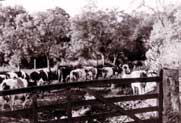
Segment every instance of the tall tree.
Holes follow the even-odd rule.
[[[77,56],[82,56],[86,58],[91,58],[93,54],[101,53],[104,57],[106,61],[111,61],[114,65],[120,56],[124,57],[126,55],[121,55],[124,54],[126,50],[130,53],[135,49],[136,49],[136,43],[134,42],[138,42],[148,38],[147,33],[146,35],[141,37],[141,33],[145,33],[147,30],[149,34],[151,29],[150,29],[152,25],[147,24],[143,25],[141,23],[142,18],[131,16],[123,12],[116,9],[108,10],[107,11],[99,10],[95,8],[96,9],[88,9],[75,17],[72,20],[72,27],[71,25],[72,33],[72,43],[71,41],[74,50],[73,50]],[[140,48],[141,50],[144,45]]]
[[[54,9],[50,9],[45,12],[38,13],[35,17],[35,24],[37,31],[36,36],[38,40],[37,44],[39,45],[38,48],[39,51],[38,52],[48,57],[46,58],[48,59],[51,57],[58,58],[63,56],[63,52],[66,48],[65,47],[66,43],[64,42],[68,42],[70,37],[69,36],[70,29],[69,14],[64,11],[64,10],[60,8],[56,8]]]
[[[20,6],[17,6],[13,7],[1,7],[0,10],[0,21],[1,19],[0,26],[0,36],[1,34],[0,43],[1,50],[0,52],[2,52],[5,58],[3,59],[7,62],[10,61],[11,57],[16,54],[20,54],[18,53],[21,52],[21,46],[22,42],[19,39],[17,35],[18,29],[16,22],[16,17],[21,14],[25,14],[27,12]],[[18,57],[16,61],[19,63],[19,59]]]
[[[133,47],[131,48],[129,57],[131,58],[129,59],[136,60],[145,60],[146,58],[145,54],[147,50],[147,48],[145,44],[148,42],[151,32],[153,28],[153,25],[155,16],[144,12],[134,12],[136,13],[132,14],[133,18],[135,18],[137,21],[134,26],[131,26],[135,29],[132,29],[134,32],[132,36],[131,37]]]
[[[151,69],[158,70],[159,68],[168,67],[176,68],[179,66],[181,58],[179,55],[180,49],[181,49],[181,45],[180,41],[181,39],[180,35],[181,31],[180,29],[181,23],[180,17],[181,11],[181,7],[177,6],[173,7],[174,6],[167,6],[167,10],[162,13],[162,20],[161,20],[158,18],[155,22],[153,27],[153,31],[151,32],[150,39],[148,43],[149,49],[146,55],[147,55],[148,63]]]

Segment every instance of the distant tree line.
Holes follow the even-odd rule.
[[[124,13],[124,12],[117,9],[101,10],[94,6],[90,6],[82,10],[82,12],[72,18],[64,9],[58,7],[34,14],[29,14],[22,6],[10,7],[5,7],[1,6],[0,9],[0,65],[12,65],[17,67],[19,66],[23,68],[32,68],[35,59],[37,63],[37,67],[43,67],[51,65],[57,62],[68,61],[72,61],[80,58],[89,59],[99,59],[100,54],[106,62],[113,64],[119,64],[136,60],[146,60],[153,61],[151,57],[154,55],[153,58],[155,61],[159,55],[159,50],[154,52],[154,48],[158,46],[158,45],[165,35],[157,35],[164,33],[164,28],[172,29],[167,26],[166,20],[168,24],[179,25],[179,18],[174,18],[176,13],[179,16],[178,12],[174,12],[174,8],[167,16],[165,13],[160,13],[158,18],[158,13],[150,14],[142,12],[135,12],[131,14]],[[158,33],[156,28],[159,24],[163,24]],[[173,40],[175,35],[169,38]],[[163,22],[166,23],[164,27]]]

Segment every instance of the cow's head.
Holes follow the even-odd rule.
[[[127,74],[129,74],[131,71],[128,64],[124,64],[122,67],[122,71]]]

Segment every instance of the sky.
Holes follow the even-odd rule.
[[[99,8],[103,9],[108,8],[118,8],[121,10],[125,10],[128,12],[129,12],[135,9],[141,4],[143,0],[5,0],[0,2],[4,6],[9,6],[22,5],[25,9],[31,13],[34,13],[40,11],[45,11],[46,9],[50,9],[55,7],[57,6],[62,8],[66,11],[72,16],[73,16],[81,12],[82,8],[89,3],[91,2],[89,1],[94,1],[98,7]],[[155,7],[159,2],[157,1],[160,1],[163,5],[177,2],[180,0],[144,0],[148,6]],[[161,6],[156,6],[159,7]],[[144,7],[143,10],[145,9]]]

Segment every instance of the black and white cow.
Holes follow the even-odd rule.
[[[2,91],[12,89],[24,88],[28,87],[28,81],[25,79],[19,78],[15,78],[13,79],[7,79],[3,80],[3,81],[0,85],[0,91]],[[23,107],[25,106],[27,99],[27,95],[25,94],[19,94],[17,95],[11,95],[0,97],[4,100],[3,103],[3,107],[4,109],[4,105],[9,102],[10,103],[10,107],[13,111],[14,107],[14,106],[16,102],[15,100],[18,99],[22,101],[23,103],[22,102]]]
[[[85,69],[87,75],[85,76],[87,76],[87,80],[93,80],[97,79],[97,76],[98,72],[97,68],[96,68],[92,66],[86,66],[82,68]]]
[[[111,78],[114,74],[114,72],[113,67],[103,67],[102,70],[103,78],[107,78],[107,79]]]
[[[144,70],[130,70],[129,65],[125,64],[122,66],[123,71],[121,77],[124,78],[134,78],[147,77],[147,72]],[[145,89],[146,85],[145,83],[135,82],[133,83],[131,83],[132,91],[133,89],[133,94],[143,94],[145,93]]]
[[[38,86],[42,85],[46,85],[51,83],[52,81],[57,80],[58,80],[58,74],[57,70],[51,69],[39,69],[41,70],[36,70],[30,73],[30,81],[36,83],[37,83]]]
[[[0,75],[5,75],[6,77],[7,78],[12,79],[21,78],[29,80],[27,79],[29,79],[29,75],[25,72],[21,70],[19,71],[13,71],[1,72]]]
[[[0,72],[0,82],[1,84],[3,80],[6,79],[13,79],[22,78],[28,80],[29,80],[29,76],[26,72],[22,71],[3,71],[5,72]]]
[[[40,79],[40,76],[38,71],[34,71],[30,73],[30,80],[29,80],[31,84],[32,82],[32,86],[35,86],[39,84],[37,83]]]
[[[77,68],[79,69],[75,69],[71,71],[69,77],[70,77],[69,80],[70,82],[75,81],[80,81],[87,80],[87,75],[86,70],[82,68]]]
[[[7,72],[7,76],[9,79],[13,79],[18,78],[18,75],[13,71],[9,71],[11,72]]]
[[[30,80],[29,80],[32,84],[32,85],[36,86],[34,85],[39,86],[46,84],[47,83],[49,79],[48,78],[48,72],[43,70],[37,70],[30,73]]]
[[[29,80],[29,75],[25,72],[21,70],[22,71],[15,71],[16,75],[17,73],[18,78],[22,78],[28,80]]]
[[[7,79],[7,75],[5,74],[0,74],[0,82],[1,84],[3,80]]]
[[[58,78],[59,82],[64,82],[68,81],[69,77],[71,71],[75,69],[75,67],[66,65],[62,65],[64,66],[58,66]]]
[[[118,77],[122,72],[122,68],[120,66],[112,65],[106,66],[101,65],[97,66],[97,79],[100,78],[106,79],[104,78],[108,79],[114,77]]]

